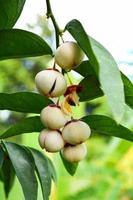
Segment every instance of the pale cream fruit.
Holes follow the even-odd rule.
[[[89,137],[91,133],[90,127],[84,122],[79,120],[73,120],[69,122],[65,125],[65,126],[62,132],[62,135],[65,142],[73,145],[79,144],[87,140]]]
[[[81,144],[79,144],[74,146],[70,146],[64,147],[61,151],[62,156],[68,161],[71,162],[78,162],[84,159],[87,153],[87,148],[85,144],[83,143]]]
[[[57,49],[55,53],[55,61],[61,68],[69,71],[70,70],[76,67],[82,62],[84,55],[83,51],[80,48],[76,42],[67,42],[63,43],[61,46],[60,45]]]
[[[39,135],[38,140],[39,143],[41,148],[44,149],[44,143],[46,136],[47,135],[49,131],[46,129],[45,129],[41,131]]]
[[[49,97],[58,97],[64,94],[66,90],[67,86],[67,83],[64,76],[58,71],[53,69],[46,69],[48,70],[44,70],[38,73],[35,78],[36,87],[37,87],[40,93]]]
[[[50,105],[44,108],[41,112],[40,116],[41,120],[44,125],[45,126],[51,129],[59,129],[61,128],[66,124],[67,120],[63,112],[62,112],[60,107],[56,105],[52,104],[54,105]]]
[[[44,140],[44,149],[45,147],[46,151],[51,152],[57,152],[61,150],[64,146],[64,141],[60,132],[55,130],[49,130],[47,135],[46,136]]]

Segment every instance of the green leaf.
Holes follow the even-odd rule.
[[[0,169],[1,169],[4,159],[4,152],[1,146],[0,147]]]
[[[64,158],[61,153],[60,151],[60,156],[65,168],[70,175],[73,176],[76,172],[78,165],[78,163],[71,163],[64,159]]]
[[[83,76],[85,77],[79,84],[82,88],[82,92],[78,94],[80,98],[81,103],[83,101],[91,100],[97,98],[104,95],[103,94],[103,93],[100,87],[100,84],[98,80],[94,70],[93,69],[93,68],[89,62],[90,61],[84,61],[74,70]]]
[[[14,143],[4,142],[4,144],[9,156],[15,170],[17,176],[22,187],[25,198],[25,200],[37,200],[37,190],[38,186],[36,177],[34,172],[35,168],[35,166],[34,161],[32,157],[26,149],[26,148],[23,147],[19,145]]]
[[[75,19],[71,21],[66,25],[65,29],[69,31],[69,32],[74,38],[78,43],[79,45],[85,53],[89,59],[91,64],[94,68],[94,69],[96,72],[98,76],[99,67],[99,64],[94,52],[93,51],[92,47],[90,43],[90,39],[84,29],[82,25],[78,20]]]
[[[56,184],[57,182],[57,176],[55,168],[52,162],[49,158],[47,158],[48,160],[49,168],[51,175],[51,177]]]
[[[35,34],[30,32],[18,29],[6,29],[0,31],[0,50],[1,48],[0,55],[0,60],[7,59],[17,58],[32,57],[50,54],[51,55],[52,55],[52,51],[50,47],[48,45],[42,38]]]
[[[124,90],[122,81],[121,76],[116,63],[114,59],[110,53],[99,43],[95,40],[86,34],[85,30],[80,22],[76,20],[72,20],[66,25],[66,29],[68,30],[78,43],[80,47],[81,47],[88,57],[91,65],[92,65],[99,79],[101,86],[101,87],[108,99],[109,104],[111,108],[115,118],[119,121],[120,121],[123,115],[124,111]]]
[[[25,0],[0,0],[0,29],[11,28],[14,26],[21,13],[23,9],[24,3],[25,5]]]
[[[98,115],[91,115],[87,116],[81,119],[89,125],[92,131],[92,133],[102,134],[103,135],[112,136],[120,138],[131,141],[133,141],[133,132],[128,129],[125,127],[116,123],[114,120],[106,116]]]
[[[36,117],[32,117],[26,118],[20,122],[18,122],[18,123],[14,125],[6,131],[0,135],[0,139],[3,139],[18,135],[20,135],[25,133],[40,132],[43,128],[44,130],[44,127],[41,122],[40,119],[40,117],[38,116],[34,116]]]
[[[1,176],[4,186],[5,193],[7,198],[8,198],[9,194],[9,193],[11,190],[13,186],[15,178],[15,174],[14,169],[10,160],[8,156],[6,157],[5,157],[1,170]]]
[[[35,164],[36,166],[36,170],[38,175],[39,181],[40,179],[41,189],[42,187],[43,200],[48,200],[49,198],[49,197],[51,190],[51,174],[49,168],[49,162],[46,156],[37,150],[32,148],[29,148],[34,159]]]
[[[82,80],[79,84],[82,88],[82,89],[81,93],[78,94],[80,98],[81,103],[83,101],[91,100],[102,96],[103,94],[102,89],[101,91],[99,83],[95,76],[91,75],[89,76],[88,76]]]
[[[0,110],[10,110],[19,112],[28,113],[40,113],[42,109],[51,103],[53,102],[47,98],[36,93],[26,92],[19,92],[17,93],[8,94],[4,93],[0,93]]]
[[[95,77],[95,81],[97,79],[96,75],[89,61],[84,61],[74,70],[83,76],[87,78],[85,79],[83,79],[80,84],[82,85],[83,83],[83,94],[82,93],[80,94],[81,98],[82,101],[82,97],[85,102],[85,100],[89,100],[92,98],[89,98],[89,91],[88,93],[87,89],[89,86],[89,85],[87,86],[88,81],[91,81],[89,80],[87,81],[88,78],[92,76]],[[121,75],[124,86],[125,101],[127,105],[131,107],[133,110],[133,84],[121,71]],[[94,98],[97,98],[98,96],[102,96],[104,95],[100,92],[100,83],[95,84],[94,82],[90,82],[90,85],[94,83],[95,85],[94,87],[94,84],[92,88],[95,88],[96,86],[97,90],[95,92]],[[99,90],[98,88],[99,86]],[[99,94],[101,93],[101,95]],[[83,95],[83,97],[81,96]]]
[[[122,72],[121,74],[124,85],[125,97],[126,104],[132,108],[133,110],[133,84]]]
[[[79,64],[77,68],[74,69],[74,71],[78,72],[80,74],[84,77],[86,77],[92,75],[96,77],[97,78],[96,74],[92,66],[88,60],[84,60],[86,61],[83,61]]]

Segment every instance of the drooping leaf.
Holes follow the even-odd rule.
[[[72,176],[75,174],[78,166],[78,163],[71,163],[64,159],[64,158],[60,152],[60,156],[64,166],[68,173]]]
[[[0,50],[1,48],[0,55],[0,60],[7,59],[17,58],[32,57],[50,54],[51,55],[52,55],[52,51],[50,47],[48,45],[42,38],[35,34],[24,30],[18,29],[6,29],[0,31]]]
[[[81,23],[77,20],[71,20],[66,26],[66,28],[75,39],[86,54],[88,57],[91,65],[94,69],[99,79],[101,86],[101,87],[108,99],[109,104],[115,117],[118,121],[120,121],[123,115],[124,111],[124,90],[122,81],[121,76],[116,63],[114,59],[110,53],[99,43],[95,40],[86,34],[86,33]]]
[[[0,0],[0,29],[11,28],[14,26],[21,13],[23,9],[24,3],[25,5],[25,0]]]
[[[133,110],[133,84],[121,71],[121,75],[124,87],[125,100],[126,104],[132,108]],[[84,61],[74,70],[83,76],[87,78],[87,77],[94,76],[97,80],[98,82],[98,80],[94,71],[89,61]],[[87,92],[87,86],[85,83],[86,87],[86,89],[85,87],[86,92],[82,92],[84,93],[79,95],[83,96],[82,95],[84,96],[84,100],[89,100],[88,97],[89,93]],[[97,92],[95,91],[96,96],[93,97],[96,98],[98,96],[100,96],[100,88],[100,83],[93,86],[94,88],[99,85],[99,89],[97,88],[99,91],[99,92]],[[83,83],[85,82],[86,84],[87,80],[85,79],[83,79]],[[103,96],[102,92],[101,95],[102,96]],[[81,82],[82,84],[82,81]],[[91,83],[90,84],[91,86]],[[84,84],[83,85],[84,87]]]
[[[40,113],[43,108],[53,102],[47,98],[36,93],[28,92],[19,92],[17,93],[8,94],[4,93],[0,93],[0,110],[10,110],[19,112],[28,113]]]
[[[37,173],[38,174],[38,178],[39,178],[42,190],[43,198],[43,200],[48,200],[49,198],[49,197],[51,190],[51,174],[49,168],[49,162],[46,156],[37,150],[32,148],[30,148],[31,153],[34,159],[35,164]]]
[[[14,169],[10,160],[8,156],[6,156],[3,163],[1,170],[1,178],[3,182],[4,186],[5,194],[8,199],[9,193],[10,192],[12,188],[14,183],[15,175]]]
[[[133,141],[133,132],[131,131],[127,128],[123,126],[118,124],[112,119],[106,116],[98,115],[91,115],[87,116],[81,119],[89,125],[92,131],[92,133],[102,134],[103,135],[112,136],[120,138],[131,141]]]
[[[83,61],[79,64],[77,68],[74,69],[74,71],[78,72],[80,74],[84,77],[86,77],[90,75],[92,75],[96,77],[97,78],[96,74],[92,66],[89,61],[90,60],[87,60]]]
[[[0,169],[1,169],[4,159],[4,152],[1,146],[0,147]]]
[[[103,94],[102,90],[100,88],[99,82],[97,80],[95,76],[91,75],[87,77],[82,80],[79,84],[82,88],[81,94],[80,92],[79,95],[81,103],[83,101],[91,100],[102,96]]]
[[[36,177],[34,172],[35,168],[35,164],[33,159],[31,155],[29,153],[27,149],[19,145],[14,143],[4,142],[4,144],[10,159],[14,168],[16,175],[17,176],[20,183],[22,187],[23,192],[25,197],[25,200],[37,200],[37,190],[38,186]]]
[[[85,77],[79,84],[80,85],[82,89],[81,93],[78,94],[80,98],[81,103],[83,101],[91,100],[97,98],[104,95],[103,94],[103,93],[100,87],[100,84],[95,73],[95,72],[92,67],[90,63],[88,62],[90,61],[84,61],[74,70],[77,72],[81,75]]]
[[[25,133],[40,132],[44,127],[41,122],[40,119],[40,117],[38,116],[34,116],[36,117],[32,117],[26,118],[20,122],[18,122],[18,123],[14,125],[6,131],[5,132],[0,134],[0,139],[3,139],[18,135],[24,134]]]

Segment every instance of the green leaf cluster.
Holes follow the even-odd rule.
[[[8,197],[10,191],[13,185],[15,175],[16,175],[20,183],[26,200],[35,200],[37,199],[38,189],[38,183],[36,175],[37,177],[38,175],[39,182],[41,186],[42,190],[43,198],[44,200],[48,200],[50,195],[52,179],[56,182],[56,173],[53,165],[49,158],[43,154],[39,151],[35,149],[19,145],[14,143],[6,142],[1,142],[0,151],[0,177],[2,182],[3,180],[4,184],[6,197]]]

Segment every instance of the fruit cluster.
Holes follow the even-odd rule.
[[[60,107],[59,103],[49,105],[42,110],[40,116],[42,123],[47,129],[42,130],[39,136],[39,143],[42,148],[49,152],[56,152],[61,151],[62,156],[69,162],[78,162],[84,158],[87,154],[87,150],[86,146],[84,142],[89,138],[91,132],[89,126],[84,122],[80,120],[74,119],[67,116],[71,113],[70,110],[71,105],[75,104],[78,99],[77,93],[79,89],[77,85],[72,85],[67,87],[67,83],[64,76],[59,70],[55,69],[55,64],[53,68],[49,68],[40,72],[36,75],[35,80],[36,86],[41,94],[46,96],[50,98],[60,97],[61,95],[65,95],[64,102]],[[83,53],[76,42],[66,42],[57,48],[55,55],[55,63],[59,66],[64,70],[69,71],[77,66],[82,61],[83,57]]]

